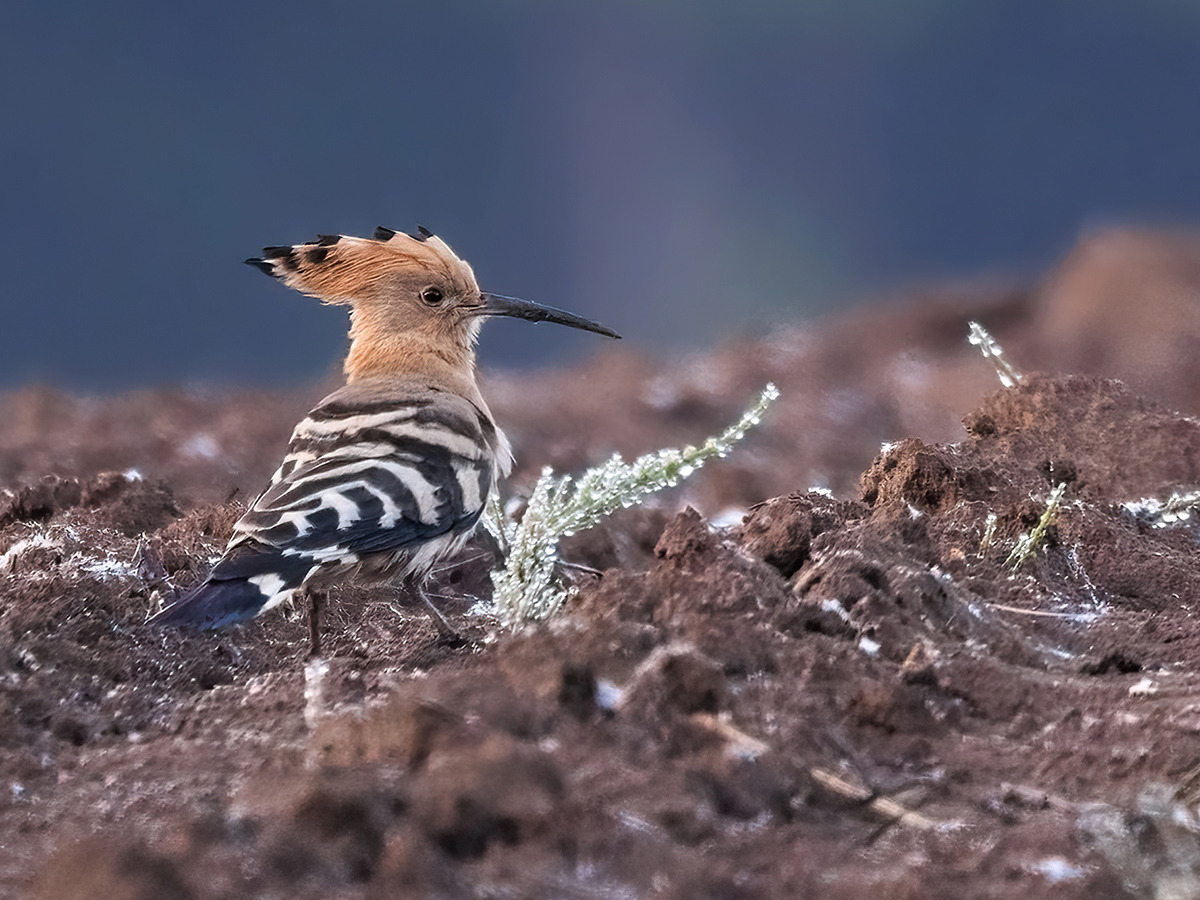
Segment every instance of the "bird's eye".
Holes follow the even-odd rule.
[[[420,296],[424,303],[430,306],[437,306],[441,304],[445,298],[442,290],[436,287],[428,287],[421,292]]]

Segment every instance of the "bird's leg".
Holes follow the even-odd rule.
[[[442,613],[429,598],[420,582],[414,578],[409,578],[407,586],[413,592],[423,601],[430,616],[442,639],[448,643],[457,644],[463,643],[463,638],[459,633],[448,621]]]
[[[320,619],[320,610],[325,598],[325,593],[310,588],[307,592],[309,600],[309,613],[308,618],[310,637],[310,657],[315,657],[319,655],[321,650]]]

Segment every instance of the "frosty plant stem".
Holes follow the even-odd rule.
[[[574,480],[569,476],[557,476],[548,468],[544,469],[530,497],[524,515],[518,523],[507,520],[493,502],[485,523],[508,551],[504,566],[492,572],[496,612],[505,624],[514,625],[527,620],[544,619],[554,614],[570,596],[570,591],[559,583],[555,573],[559,539],[594,526],[620,507],[630,507],[648,495],[679,483],[713,457],[724,457],[761,419],[763,413],[780,394],[773,384],[766,385],[758,399],[734,425],[699,446],[659,450],[626,464],[618,454]]]
[[[1002,385],[1008,389],[1021,383],[1023,379],[1022,373],[1007,360],[1001,347],[979,323],[970,321],[968,339],[970,344],[979,347],[984,356],[994,365]]]
[[[1018,539],[1005,564],[1014,575],[1042,544],[1049,527],[1057,517],[1067,485],[1064,481],[1054,489],[1048,499],[1046,509],[1030,533],[1021,535]]]

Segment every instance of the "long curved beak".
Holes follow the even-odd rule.
[[[619,340],[621,336],[610,328],[572,313],[520,299],[484,292],[482,296],[484,302],[475,314],[483,316],[503,316],[519,318],[536,323],[542,321],[551,322],[592,332]]]

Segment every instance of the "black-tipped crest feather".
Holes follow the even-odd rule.
[[[293,270],[298,269],[298,264],[296,259],[295,248],[291,246],[269,246],[263,248],[262,252],[264,258],[276,260],[286,268]]]

